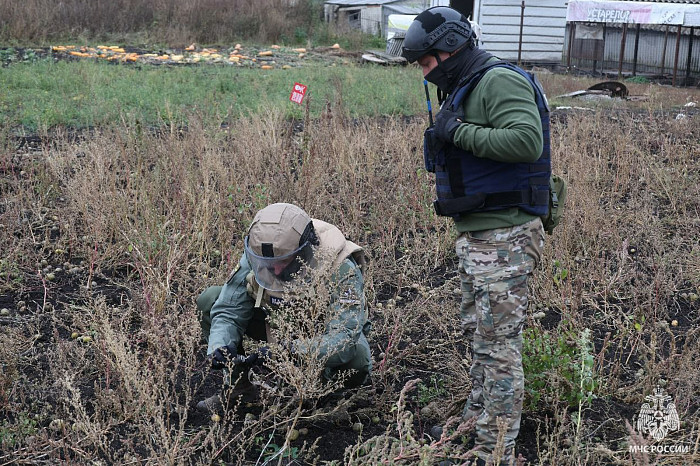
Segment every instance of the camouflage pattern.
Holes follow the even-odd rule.
[[[459,260],[459,273],[461,281],[462,300],[460,310],[461,324],[467,338],[471,341],[472,363],[470,374],[472,381],[472,389],[463,413],[465,417],[477,416],[477,445],[487,452],[493,451],[498,437],[497,418],[505,419],[508,424],[505,440],[506,453],[505,462],[511,461],[517,436],[519,431],[524,391],[524,377],[522,365],[522,330],[526,311],[528,307],[528,278],[539,262],[544,242],[544,232],[540,218],[536,218],[524,224],[511,227],[463,233],[456,241],[456,250]]]

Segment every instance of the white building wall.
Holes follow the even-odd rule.
[[[525,0],[521,60],[528,62],[561,62],[565,39],[567,0]],[[484,49],[503,59],[516,62],[518,58],[522,0],[482,0],[474,3],[474,18],[481,28],[481,42]]]

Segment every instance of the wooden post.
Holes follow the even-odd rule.
[[[518,66],[522,65],[521,64],[522,45],[523,39],[524,14],[525,8],[525,2],[526,1],[522,0],[521,5],[520,29],[519,34],[518,58]]]
[[[694,31],[694,27],[690,26],[690,31],[688,49],[687,60],[685,81],[684,85],[687,86],[690,81],[691,59],[692,55],[693,41]]]
[[[622,67],[626,42],[626,38],[628,25],[626,22],[623,26],[621,42],[619,57],[618,70],[618,80],[622,80]]]
[[[605,73],[604,69],[605,65],[605,48],[607,33],[607,24],[603,22],[603,47],[601,63],[601,77],[604,77]]]
[[[573,42],[575,34],[576,22],[571,22],[569,32],[569,40],[567,54],[567,73],[571,73],[571,57],[573,46]]]
[[[665,64],[666,52],[668,37],[669,25],[666,25],[665,30],[663,47],[661,61],[661,67],[660,75],[663,76],[665,69]]]
[[[676,45],[675,52],[673,72],[672,79],[672,86],[676,86],[676,81],[678,65],[679,53],[680,47],[681,33],[682,25],[679,25],[677,31]]]
[[[636,76],[637,65],[638,53],[639,42],[641,25],[637,23],[636,28],[635,41],[634,48],[633,63],[632,76]]]

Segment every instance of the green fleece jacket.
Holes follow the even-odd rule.
[[[371,369],[371,356],[366,334],[370,328],[365,298],[363,276],[360,269],[352,259],[346,258],[331,278],[331,293],[329,307],[329,315],[333,317],[325,326],[325,332],[310,339],[298,340],[294,342],[298,352],[312,351],[325,361],[326,368],[348,367],[369,373]],[[253,319],[254,309],[254,301],[246,289],[246,276],[252,270],[244,254],[240,260],[238,268],[223,287],[218,298],[211,309],[211,325],[208,344],[208,355],[220,347],[228,345],[238,346],[249,325]]]
[[[529,82],[515,71],[500,67],[488,70],[463,103],[465,113],[464,122],[456,130],[453,141],[456,146],[472,152],[478,157],[487,158],[507,163],[533,162],[540,158],[543,148],[542,127],[533,89]],[[459,232],[474,231],[508,227],[525,223],[537,217],[514,207],[497,211],[476,213],[463,216],[461,220],[456,222],[456,227]]]

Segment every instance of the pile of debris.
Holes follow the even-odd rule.
[[[383,65],[407,65],[407,60],[403,57],[380,51],[374,50],[367,50],[362,56],[362,60],[365,62]]]
[[[629,92],[627,88],[623,83],[615,81],[607,81],[605,82],[598,83],[584,90],[580,90],[557,96],[557,98],[568,98],[581,97],[588,100],[619,98],[620,99],[627,99],[629,96]]]
[[[305,60],[335,55],[341,50],[339,45],[306,51],[308,49],[272,45],[268,48],[263,49],[252,47],[243,47],[240,43],[230,48],[203,48],[191,43],[190,46],[180,50],[170,50],[153,52],[131,47],[124,47],[112,45],[99,45],[95,47],[68,45],[59,45],[51,47],[51,52],[54,57],[60,59],[93,59],[119,63],[138,63],[178,65],[189,64],[219,63],[238,67],[257,68],[266,70],[275,69],[286,69],[301,66]]]

